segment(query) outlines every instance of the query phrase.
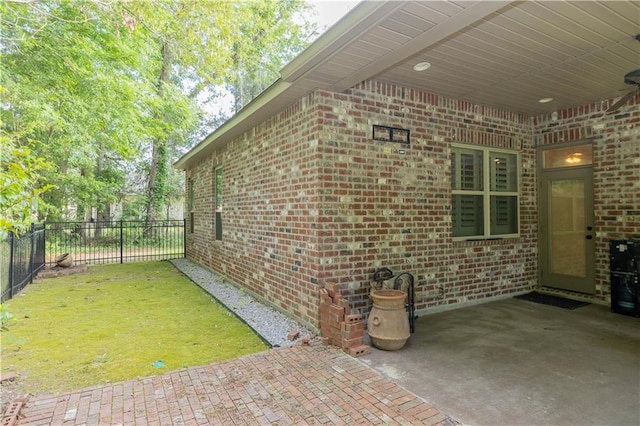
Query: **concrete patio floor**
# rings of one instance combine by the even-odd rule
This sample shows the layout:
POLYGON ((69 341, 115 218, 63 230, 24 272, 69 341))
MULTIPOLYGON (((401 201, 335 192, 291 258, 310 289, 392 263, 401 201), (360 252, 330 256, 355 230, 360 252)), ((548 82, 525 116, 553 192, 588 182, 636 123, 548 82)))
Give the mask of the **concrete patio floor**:
POLYGON ((473 425, 640 425, 640 319, 611 313, 606 306, 590 305, 570 310, 513 299, 507 299, 425 316, 416 320, 416 330, 403 349, 395 352, 376 350, 361 359, 405 388, 423 398, 430 404, 464 424, 473 425))

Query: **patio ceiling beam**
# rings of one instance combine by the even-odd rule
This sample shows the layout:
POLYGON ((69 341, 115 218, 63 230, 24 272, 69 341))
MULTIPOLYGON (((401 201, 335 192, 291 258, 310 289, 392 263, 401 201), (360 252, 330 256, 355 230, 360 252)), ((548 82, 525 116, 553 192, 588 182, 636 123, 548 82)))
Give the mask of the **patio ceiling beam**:
POLYGON ((426 31, 400 47, 383 56, 360 70, 361 72, 353 73, 334 84, 328 89, 336 92, 341 92, 363 81, 374 77, 390 69, 427 50, 431 47, 464 29, 510 5, 513 1, 478 1, 441 23, 426 31))

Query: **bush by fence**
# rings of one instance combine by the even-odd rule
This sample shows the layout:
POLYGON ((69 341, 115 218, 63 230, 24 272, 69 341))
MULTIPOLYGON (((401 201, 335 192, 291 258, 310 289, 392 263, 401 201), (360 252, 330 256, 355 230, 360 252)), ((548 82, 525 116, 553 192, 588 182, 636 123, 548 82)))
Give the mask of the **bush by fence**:
POLYGON ((22 235, 18 235, 10 234, 4 241, 0 242, 0 280, 1 294, 0 298, 2 302, 10 299, 16 294, 20 292, 28 283, 32 282, 33 278, 38 271, 44 267, 45 263, 45 224, 32 225, 29 231, 22 235))

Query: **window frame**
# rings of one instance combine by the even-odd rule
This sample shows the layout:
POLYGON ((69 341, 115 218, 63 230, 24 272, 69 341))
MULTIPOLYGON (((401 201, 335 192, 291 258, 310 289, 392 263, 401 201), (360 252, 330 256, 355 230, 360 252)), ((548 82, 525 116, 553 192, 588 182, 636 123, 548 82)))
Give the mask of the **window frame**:
POLYGON ((194 178, 187 178, 187 201, 188 205, 189 223, 189 233, 193 234, 195 229, 194 220, 195 216, 194 203, 194 178))
POLYGON ((454 189, 453 185, 456 179, 454 175, 455 165, 452 163, 450 167, 451 173, 451 218, 452 222, 451 229, 453 241, 479 241, 512 238, 516 238, 520 237, 520 209, 521 187, 521 153, 517 150, 500 148, 488 146, 482 146, 460 143, 452 143, 450 159, 453 158, 454 149, 460 149, 478 151, 482 152, 482 185, 480 190, 474 190, 454 189), (483 230, 483 235, 454 236, 455 228, 453 211, 454 197, 459 195, 476 196, 482 196, 483 230), (515 160, 516 166, 515 177, 516 181, 515 185, 516 191, 491 191, 491 178, 492 168, 490 162, 490 153, 500 153, 504 154, 515 155, 515 160), (491 214, 491 199, 496 196, 511 197, 515 197, 516 203, 516 233, 502 233, 491 234, 492 219, 491 214))
POLYGON ((214 169, 214 216, 214 240, 221 241, 223 232, 222 229, 222 217, 223 205, 222 201, 223 193, 224 171, 223 166, 216 166, 214 169), (220 173, 220 181, 219 183, 218 176, 220 173))

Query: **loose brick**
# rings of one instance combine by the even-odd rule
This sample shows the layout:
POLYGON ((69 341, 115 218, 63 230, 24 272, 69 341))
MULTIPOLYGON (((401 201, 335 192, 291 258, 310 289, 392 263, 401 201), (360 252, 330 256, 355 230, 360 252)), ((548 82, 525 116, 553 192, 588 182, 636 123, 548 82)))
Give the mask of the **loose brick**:
POLYGON ((353 323, 363 321, 363 315, 361 314, 351 314, 345 316, 345 322, 348 323, 353 323))
POLYGON ((343 338, 341 343, 342 349, 347 349, 357 347, 359 347, 363 345, 363 340, 362 336, 354 338, 346 339, 343 338))
POLYGON ((364 322, 360 321, 361 322, 354 323, 348 324, 350 323, 343 322, 341 325, 341 329, 342 331, 347 333, 363 331, 365 330, 365 326, 364 322))
POLYGON ((350 356, 355 357, 363 356, 371 353, 371 349, 369 346, 365 345, 361 345, 354 347, 350 347, 347 352, 350 356))

